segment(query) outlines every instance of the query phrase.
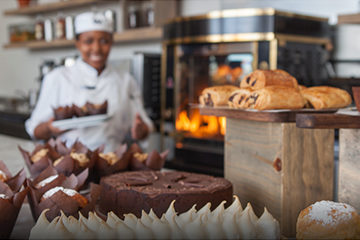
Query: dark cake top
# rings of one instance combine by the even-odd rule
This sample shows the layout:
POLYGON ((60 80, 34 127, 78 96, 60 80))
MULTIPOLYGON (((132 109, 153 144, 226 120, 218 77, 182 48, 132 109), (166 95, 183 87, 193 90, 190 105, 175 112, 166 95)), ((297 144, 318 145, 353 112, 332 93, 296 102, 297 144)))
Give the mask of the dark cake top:
POLYGON ((132 171, 130 172, 124 172, 108 176, 101 179, 101 183, 109 185, 118 190, 136 190, 148 194, 171 193, 181 192, 182 194, 196 192, 196 193, 203 192, 212 192, 232 186, 232 184, 227 180, 223 178, 218 178, 203 174, 198 174, 186 172, 172 171, 174 172, 146 171, 132 171))

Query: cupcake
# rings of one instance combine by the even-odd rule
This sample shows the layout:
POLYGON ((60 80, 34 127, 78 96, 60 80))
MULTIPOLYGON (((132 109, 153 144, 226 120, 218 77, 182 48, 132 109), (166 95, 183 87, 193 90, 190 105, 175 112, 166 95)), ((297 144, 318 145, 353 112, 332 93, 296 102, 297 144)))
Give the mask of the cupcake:
POLYGON ((15 176, 12 176, 4 163, 0 160, 0 171, 2 177, 0 181, 0 213, 1 211, 0 220, 0 239, 9 238, 14 226, 19 212, 21 208, 23 202, 29 188, 25 188, 20 191, 21 187, 22 187, 25 180, 26 176, 24 169, 20 170, 15 176))
POLYGON ((107 112, 108 103, 107 100, 104 103, 100 104, 95 104, 88 102, 86 102, 85 106, 89 115, 106 114, 107 112))
POLYGON ((159 170, 164 166, 166 158, 168 154, 168 150, 163 152, 164 153, 159 153, 155 150, 154 150, 150 153, 143 153, 140 147, 135 143, 131 145, 129 149, 125 154, 124 158, 129 158, 129 169, 134 171, 141 170, 159 170))
POLYGON ((124 155, 127 149, 127 145, 121 145, 113 152, 103 153, 101 149, 98 149, 93 153, 97 155, 97 157, 95 167, 95 172, 100 176, 98 177, 109 175, 117 172, 124 171, 128 169, 129 162, 129 158, 124 158, 124 155))
POLYGON ((67 215, 77 215, 78 210, 86 213, 94 208, 98 195, 97 186, 92 187, 90 195, 86 197, 79 192, 84 185, 88 176, 88 169, 84 170, 83 172, 76 176, 73 174, 68 177, 61 173, 58 173, 54 167, 50 166, 45 170, 33 181, 27 178, 26 184, 29 188, 28 197, 33 217, 36 220, 44 209, 50 208, 50 210, 47 214, 48 219, 52 219, 59 215, 61 209, 67 215))
POLYGON ((72 118, 74 114, 74 110, 73 110, 72 106, 61 106, 54 109, 53 110, 55 120, 60 120, 72 118))
POLYGON ((47 143, 43 145, 37 145, 34 150, 30 153, 19 146, 18 147, 18 148, 22 155, 26 165, 30 173, 33 178, 38 176, 38 174, 48 167, 54 161, 61 157, 61 156, 56 150, 53 146, 48 143, 47 143))

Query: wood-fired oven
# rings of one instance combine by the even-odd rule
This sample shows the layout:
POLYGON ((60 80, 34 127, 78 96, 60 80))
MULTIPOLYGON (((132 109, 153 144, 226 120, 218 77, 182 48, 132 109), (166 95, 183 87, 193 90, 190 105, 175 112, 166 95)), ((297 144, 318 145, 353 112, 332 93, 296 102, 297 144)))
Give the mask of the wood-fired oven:
POLYGON ((164 36, 162 56, 162 118, 161 122, 162 144, 164 148, 172 148, 174 154, 165 165, 173 168, 216 175, 223 176, 224 143, 225 121, 224 117, 201 116, 196 108, 201 91, 206 87, 227 84, 239 85, 241 78, 255 69, 284 69, 297 78, 299 83, 305 85, 321 85, 327 78, 325 65, 328 59, 331 43, 329 39, 330 29, 327 19, 278 11, 270 8, 265 9, 240 9, 211 12, 205 15, 179 18, 175 19, 164 26, 164 36))

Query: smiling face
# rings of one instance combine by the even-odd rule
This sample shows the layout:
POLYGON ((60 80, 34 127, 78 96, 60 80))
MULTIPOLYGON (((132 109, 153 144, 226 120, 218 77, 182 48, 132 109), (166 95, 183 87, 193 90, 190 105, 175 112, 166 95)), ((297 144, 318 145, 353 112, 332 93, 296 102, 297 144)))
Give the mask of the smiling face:
POLYGON ((80 52, 83 60, 87 63, 93 67, 100 73, 105 67, 106 62, 112 45, 112 34, 106 32, 100 31, 92 31, 86 32, 80 34, 76 42, 76 46, 80 52))

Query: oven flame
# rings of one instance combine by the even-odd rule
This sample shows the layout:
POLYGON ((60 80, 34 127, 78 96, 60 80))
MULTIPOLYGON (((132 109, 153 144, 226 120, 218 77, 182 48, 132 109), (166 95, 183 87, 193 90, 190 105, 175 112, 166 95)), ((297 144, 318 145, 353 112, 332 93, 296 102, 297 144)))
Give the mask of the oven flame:
POLYGON ((176 121, 176 130, 181 131, 188 132, 195 137, 203 138, 204 137, 212 137, 218 135, 225 135, 226 124, 225 117, 208 116, 200 115, 199 109, 193 109, 189 117, 186 110, 181 111, 176 121))

